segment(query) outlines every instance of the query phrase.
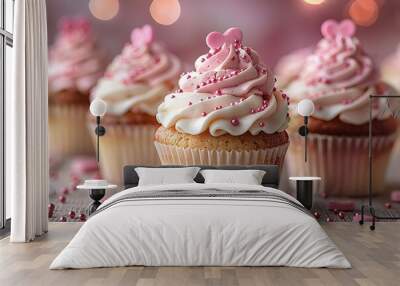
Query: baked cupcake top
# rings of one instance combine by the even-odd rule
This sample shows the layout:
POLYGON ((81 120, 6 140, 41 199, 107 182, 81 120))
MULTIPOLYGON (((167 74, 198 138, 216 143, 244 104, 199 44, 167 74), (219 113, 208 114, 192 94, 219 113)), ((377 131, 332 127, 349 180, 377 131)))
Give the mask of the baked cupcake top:
POLYGON ((400 92, 400 44, 399 44, 396 51, 392 54, 387 57, 382 63, 382 68, 381 70, 383 79, 396 88, 397 92, 400 92))
POLYGON ((299 75, 304 67, 307 58, 312 52, 312 48, 308 47, 309 48, 303 48, 292 52, 284 56, 279 60, 274 69, 276 73, 277 77, 277 86, 281 88, 286 88, 288 85, 299 77, 299 75))
MULTIPOLYGON (((289 85, 288 91, 295 101, 307 98, 311 99, 316 107, 313 117, 328 121, 338 117, 342 122, 357 125, 363 124, 369 121, 369 95, 377 95, 390 94, 392 91, 390 87, 378 81, 378 73, 372 60, 364 51, 359 41, 354 35, 356 29, 354 23, 350 20, 345 20, 339 23, 333 20, 326 20, 321 27, 323 38, 318 44, 315 50, 307 59, 303 70, 298 80, 289 85)), ((389 117, 391 112, 387 112, 387 100, 383 98, 374 101, 373 118, 382 119, 389 117)))
POLYGON ((114 115, 122 115, 128 111, 137 112, 143 112, 150 115, 155 115, 159 104, 161 103, 165 95, 176 87, 176 82, 181 72, 181 64, 177 57, 169 52, 159 43, 154 40, 154 34, 151 26, 145 25, 144 27, 134 29, 131 34, 131 42, 126 44, 121 54, 116 57, 107 69, 105 75, 99 82, 92 94, 93 97, 101 98, 107 102, 107 113, 114 115))
POLYGON ((285 130, 288 122, 288 100, 287 96, 274 88, 275 79, 271 71, 261 62, 257 53, 252 49, 242 44, 242 31, 238 28, 230 28, 225 33, 213 32, 207 35, 206 42, 210 50, 207 54, 200 56, 195 62, 195 71, 183 74, 179 81, 179 90, 166 96, 164 102, 158 107, 157 120, 166 128, 174 127, 177 131, 193 135, 197 135, 207 131, 213 136, 228 134, 236 136, 249 132, 254 136, 262 132, 269 134, 285 130))
POLYGON ((49 56, 48 76, 49 88, 49 93, 52 94, 65 90, 74 90, 85 94, 89 92, 96 83, 98 79, 102 76, 105 67, 103 54, 97 49, 94 38, 92 34, 90 24, 86 19, 80 18, 72 18, 70 19, 62 19, 59 23, 58 29, 59 31, 55 43, 50 47, 49 56))

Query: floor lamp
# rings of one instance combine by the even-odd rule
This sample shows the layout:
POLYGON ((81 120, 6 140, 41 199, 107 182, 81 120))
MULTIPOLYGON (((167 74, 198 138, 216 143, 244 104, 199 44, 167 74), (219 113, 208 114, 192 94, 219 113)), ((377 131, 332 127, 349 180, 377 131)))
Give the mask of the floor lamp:
POLYGON ((400 101, 400 95, 393 96, 387 95, 370 95, 369 98, 369 141, 368 145, 369 149, 368 151, 369 161, 369 174, 368 197, 368 205, 361 205, 361 218, 359 222, 360 226, 364 224, 364 215, 365 209, 368 209, 370 214, 372 217, 372 223, 370 226, 370 230, 375 230, 376 219, 395 220, 400 219, 400 217, 389 217, 377 215, 374 206, 373 208, 372 193, 372 166, 373 162, 372 151, 372 131, 373 117, 372 119, 373 100, 376 98, 387 98, 385 99, 394 98, 398 98, 400 101))
MULTIPOLYGON (((89 197, 93 200, 88 209, 89 215, 93 214, 101 204, 100 200, 104 197, 107 189, 112 189, 118 187, 115 185, 110 185, 106 180, 96 179, 91 180, 85 180, 84 184, 77 186, 78 189, 89 190, 89 197)), ((97 147, 96 150, 96 159, 99 166, 100 154, 100 147, 99 140, 100 142, 100 137, 105 135, 106 131, 105 127, 101 125, 101 119, 105 114, 107 110, 107 105, 102 99, 96 99, 92 101, 90 107, 90 111, 92 115, 96 117, 96 126, 95 130, 97 147)))
POLYGON ((96 155, 97 163, 99 163, 100 151, 100 147, 99 143, 100 137, 105 135, 106 130, 100 123, 101 117, 105 115, 107 109, 107 105, 106 104, 103 100, 99 99, 95 99, 90 105, 90 111, 92 115, 96 117, 96 126, 95 130, 96 138, 96 155))
MULTIPOLYGON (((321 179, 318 177, 304 176, 302 177, 290 177, 289 179, 296 182, 296 197, 307 209, 311 210, 313 202, 313 182, 321 179)), ((309 134, 308 125, 309 117, 313 114, 314 110, 314 105, 312 101, 308 99, 304 99, 299 102, 297 106, 297 112, 299 115, 304 117, 304 124, 298 130, 299 134, 305 138, 304 144, 304 158, 306 164, 308 151, 307 153, 308 132, 309 134)))
POLYGON ((309 99, 303 99, 305 100, 301 100, 298 104, 297 109, 298 114, 304 117, 304 125, 300 127, 298 131, 300 135, 304 137, 305 139, 305 158, 304 156, 305 162, 307 162, 307 156, 308 152, 307 151, 308 147, 307 145, 308 139, 307 141, 308 129, 308 120, 310 116, 314 113, 314 107, 315 109, 313 102, 309 99))

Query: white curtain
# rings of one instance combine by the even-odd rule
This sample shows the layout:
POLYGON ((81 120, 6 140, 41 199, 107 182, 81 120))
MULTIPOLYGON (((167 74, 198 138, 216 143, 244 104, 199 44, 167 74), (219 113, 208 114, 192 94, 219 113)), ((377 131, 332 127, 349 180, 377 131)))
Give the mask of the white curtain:
POLYGON ((45 0, 19 0, 15 2, 14 47, 13 95, 6 99, 6 187, 11 189, 11 233, 10 242, 26 242, 30 241, 46 232, 48 228, 47 207, 48 201, 48 160, 47 125, 47 36, 46 7, 45 0))

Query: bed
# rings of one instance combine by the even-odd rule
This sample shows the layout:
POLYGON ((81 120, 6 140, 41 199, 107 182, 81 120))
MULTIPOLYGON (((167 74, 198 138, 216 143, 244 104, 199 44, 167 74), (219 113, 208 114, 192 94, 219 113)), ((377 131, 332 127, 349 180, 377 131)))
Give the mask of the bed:
MULTIPOLYGON (((265 171, 261 185, 229 184, 205 184, 200 172, 194 179, 196 183, 144 186, 138 186, 139 176, 135 170, 137 166, 126 166, 124 170, 124 190, 107 199, 82 227, 72 240, 50 265, 50 269, 113 267, 134 265, 155 266, 273 266, 351 268, 350 263, 327 235, 312 215, 294 198, 277 189, 279 182, 279 170, 277 166, 232 166, 220 167, 198 166, 202 169, 256 169, 265 171)), ((163 166, 167 168, 179 168, 179 166, 163 166)))

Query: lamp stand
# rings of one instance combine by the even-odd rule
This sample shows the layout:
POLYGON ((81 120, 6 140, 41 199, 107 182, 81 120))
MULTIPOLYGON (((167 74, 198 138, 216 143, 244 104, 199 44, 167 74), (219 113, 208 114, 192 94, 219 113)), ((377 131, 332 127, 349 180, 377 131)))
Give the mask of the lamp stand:
POLYGON ((364 224, 364 213, 367 208, 372 218, 372 223, 370 226, 370 230, 375 230, 376 219, 393 220, 399 220, 400 217, 389 217, 376 215, 375 208, 373 207, 372 194, 372 177, 373 173, 372 168, 373 161, 372 146, 372 122, 373 124, 372 113, 373 106, 372 103, 375 98, 399 98, 400 100, 400 95, 392 96, 386 95, 378 96, 374 95, 370 95, 369 98, 369 141, 368 145, 369 171, 368 199, 368 205, 361 205, 361 218, 359 222, 360 226, 364 224))
POLYGON ((304 116, 304 125, 300 127, 298 131, 301 136, 305 137, 305 144, 304 142, 305 151, 304 156, 305 162, 307 162, 307 158, 308 152, 307 153, 308 145, 308 126, 308 116, 304 116))
POLYGON ((99 140, 100 138, 98 137, 105 135, 106 131, 105 127, 100 124, 100 116, 96 116, 96 121, 97 127, 96 125, 95 133, 97 136, 97 140, 96 157, 97 163, 99 163, 100 151, 99 140))
POLYGON ((307 158, 308 144, 307 145, 308 141, 308 116, 304 117, 305 134, 305 162, 307 162, 307 158))

